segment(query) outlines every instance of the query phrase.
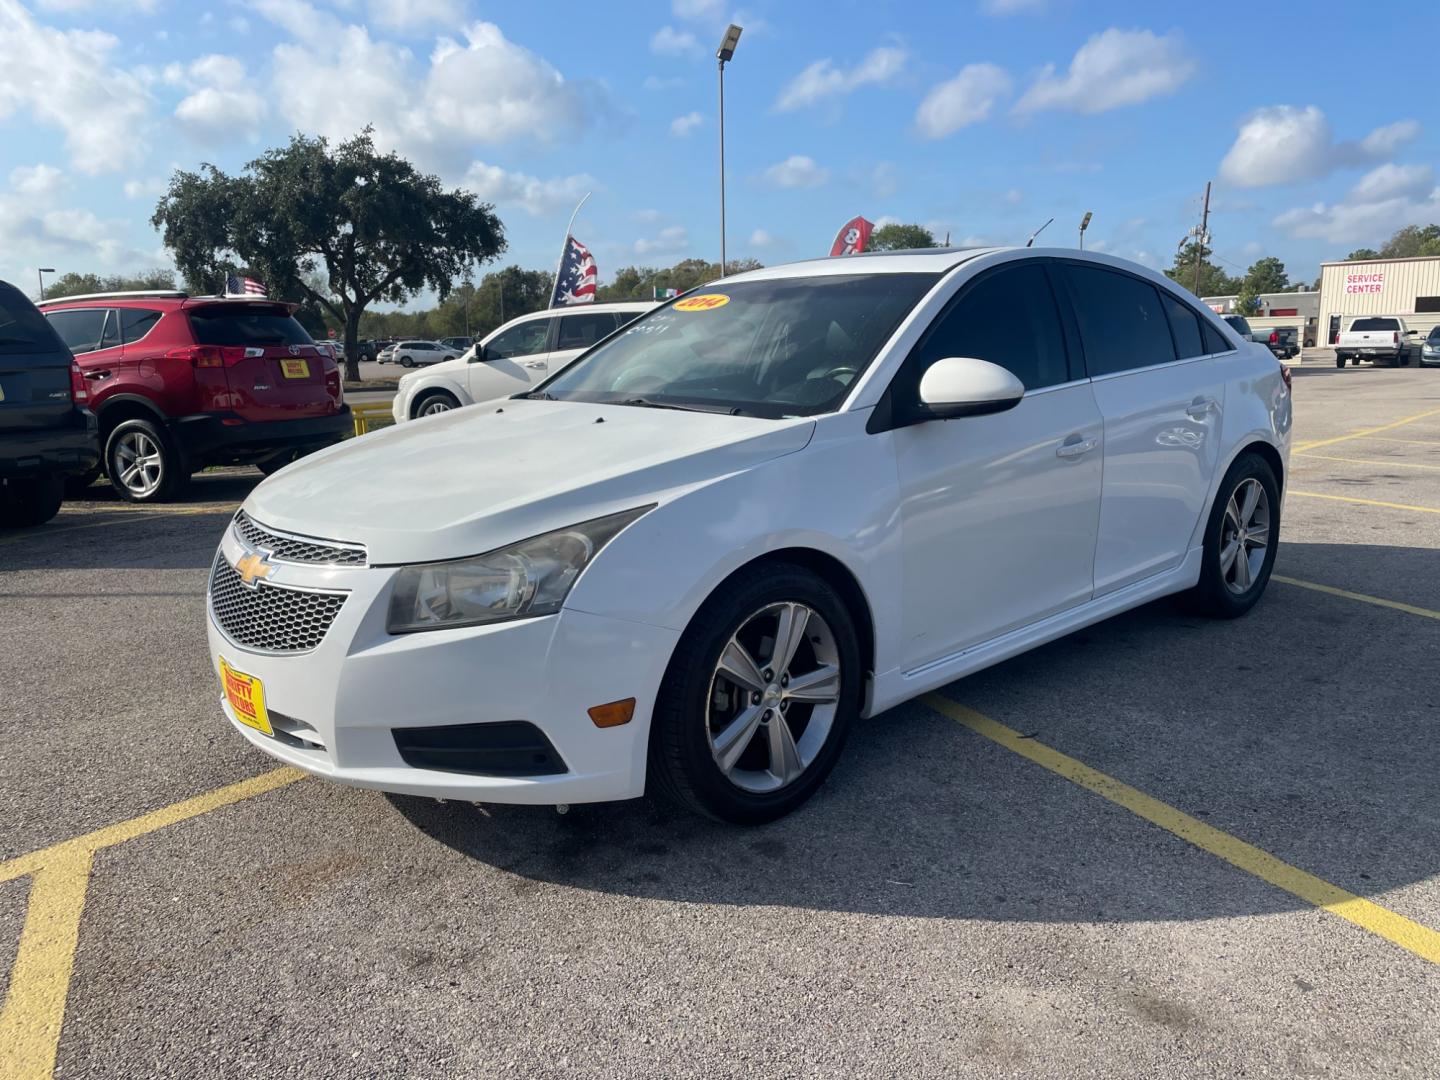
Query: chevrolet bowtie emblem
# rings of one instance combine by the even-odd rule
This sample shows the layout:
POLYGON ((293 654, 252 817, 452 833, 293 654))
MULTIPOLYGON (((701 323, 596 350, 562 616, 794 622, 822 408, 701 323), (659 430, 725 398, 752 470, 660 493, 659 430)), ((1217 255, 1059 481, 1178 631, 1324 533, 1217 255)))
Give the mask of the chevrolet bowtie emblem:
POLYGON ((235 563, 235 570, 240 574, 243 584, 250 588, 255 588, 259 580, 267 578, 271 571, 272 567, 265 554, 256 552, 248 552, 235 563))

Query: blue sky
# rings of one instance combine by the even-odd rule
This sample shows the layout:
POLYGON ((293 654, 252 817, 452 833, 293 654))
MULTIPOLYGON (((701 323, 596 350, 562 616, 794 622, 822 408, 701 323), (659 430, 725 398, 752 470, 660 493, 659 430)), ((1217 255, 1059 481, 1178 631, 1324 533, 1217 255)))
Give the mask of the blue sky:
POLYGON ((119 273, 168 263, 148 218, 169 172, 208 160, 231 171, 296 130, 341 137, 372 123, 382 144, 496 203, 511 245, 502 262, 552 267, 573 202, 593 190, 574 232, 595 252, 603 280, 622 264, 667 265, 687 256, 719 258, 714 49, 728 20, 746 28, 727 80, 729 254, 775 263, 821 254, 848 217, 922 222, 956 242, 1018 242, 1051 215, 1047 243, 1070 244, 1083 211, 1095 212, 1086 245, 1161 266, 1198 217, 1205 180, 1214 179, 1211 230, 1219 260, 1238 271, 1262 254, 1279 254, 1295 278, 1315 276, 1319 261, 1382 242, 1399 225, 1440 221, 1440 95, 1421 77, 1418 52, 1400 41, 1432 42, 1440 28, 1440 5, 1314 2, 1298 8, 1025 0, 885 3, 874 0, 663 0, 595 5, 425 0, 0 0, 0 276, 33 291, 36 266, 119 273), (1376 43, 1394 40, 1408 69, 1397 72, 1374 64, 1376 43), (1353 67, 1337 59, 1354 45, 1365 59, 1353 67))

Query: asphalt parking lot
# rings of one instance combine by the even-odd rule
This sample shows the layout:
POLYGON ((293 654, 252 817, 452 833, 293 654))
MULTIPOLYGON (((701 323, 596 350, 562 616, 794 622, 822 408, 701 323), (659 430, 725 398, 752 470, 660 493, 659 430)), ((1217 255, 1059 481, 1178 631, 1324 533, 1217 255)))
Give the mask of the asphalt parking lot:
POLYGON ((197 1076, 738 1076, 1429 1076, 1440 1058, 1440 563, 1440 370, 1346 368, 1312 362, 1296 373, 1296 436, 1274 583, 1257 609, 1234 624, 1196 620, 1165 601, 1114 619, 863 723, 822 793, 791 818, 750 832, 702 822, 645 802, 553 810, 438 804, 301 780, 250 749, 221 719, 203 637, 205 573, 226 520, 260 475, 240 469, 197 477, 185 502, 153 511, 121 505, 100 485, 41 531, 0 533, 0 977, 10 981, 0 1032, 0 1077, 197 1076))

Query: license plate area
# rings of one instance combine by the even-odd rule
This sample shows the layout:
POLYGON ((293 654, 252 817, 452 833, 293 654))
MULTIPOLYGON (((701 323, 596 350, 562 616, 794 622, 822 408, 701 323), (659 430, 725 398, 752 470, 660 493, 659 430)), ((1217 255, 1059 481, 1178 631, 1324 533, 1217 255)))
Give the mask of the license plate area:
POLYGON ((280 363, 282 376, 287 379, 304 379, 310 376, 309 360, 303 359, 280 359, 280 363))
POLYGON ((263 684, 259 678, 236 670, 221 656, 219 660, 222 689, 237 721, 270 737, 274 737, 274 731, 270 721, 265 701, 263 684))

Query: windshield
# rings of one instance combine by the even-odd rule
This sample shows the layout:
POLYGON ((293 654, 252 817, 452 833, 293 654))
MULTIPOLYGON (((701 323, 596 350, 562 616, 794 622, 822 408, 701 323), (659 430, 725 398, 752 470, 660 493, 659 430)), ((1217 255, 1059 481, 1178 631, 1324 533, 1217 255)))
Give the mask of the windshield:
POLYGON ((936 282, 938 275, 925 273, 875 273, 732 282, 700 290, 635 321, 537 389, 532 397, 698 409, 767 417, 814 415, 835 409, 905 315, 936 282))
POLYGON ((1394 319, 1378 318, 1362 318, 1353 322, 1350 329, 1354 331, 1393 331, 1398 330, 1398 321, 1394 319))

